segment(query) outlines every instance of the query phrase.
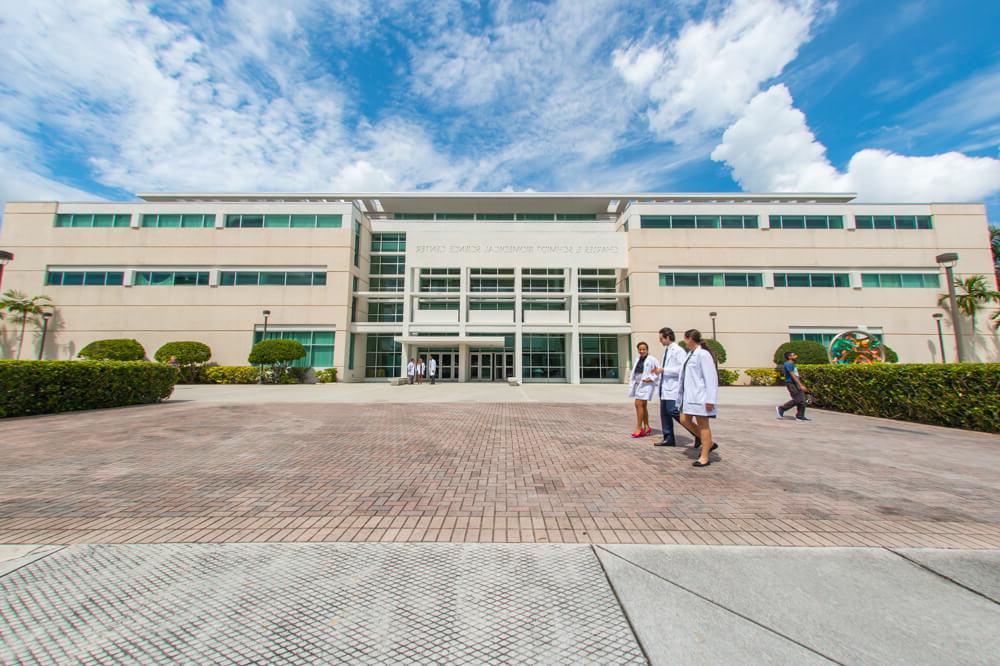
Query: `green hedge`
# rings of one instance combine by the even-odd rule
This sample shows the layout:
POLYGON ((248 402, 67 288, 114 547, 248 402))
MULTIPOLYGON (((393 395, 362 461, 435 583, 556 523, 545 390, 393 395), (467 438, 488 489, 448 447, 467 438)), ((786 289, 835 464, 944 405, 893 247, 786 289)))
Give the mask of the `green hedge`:
POLYGON ((814 404, 818 407, 837 411, 989 432, 1000 432, 1000 363, 984 364, 967 364, 940 365, 918 364, 892 364, 799 366, 800 374, 806 386, 814 392, 814 404))
MULTIPOLYGON (((725 363, 727 359, 727 354, 723 345, 717 340, 709 338, 703 338, 702 343, 709 349, 716 361, 717 365, 721 365, 725 363)), ((678 344, 683 350, 688 351, 686 343, 682 338, 678 344)))
POLYGON ((750 381, 750 385, 757 386, 770 386, 783 384, 782 376, 773 368, 752 368, 744 371, 750 381))
POLYGON ((723 368, 718 368, 719 384, 722 386, 729 386, 736 382, 739 378, 740 372, 737 370, 731 370, 723 368))
POLYGON ((141 361, 145 359, 145 351, 143 347, 136 339, 107 339, 94 341, 85 346, 79 353, 79 357, 91 360, 141 361))
POLYGON ((160 402, 169 397, 179 376, 177 368, 140 361, 26 361, 0 360, 0 417, 22 416, 160 402))
POLYGON ((799 365, 829 364, 829 356, 826 347, 822 344, 818 342, 807 340, 797 340, 784 343, 777 348, 773 356, 773 360, 777 367, 781 368, 785 361, 784 354, 787 352, 794 352, 799 356, 795 364, 799 365))
POLYGON ((318 383, 330 383, 338 381, 337 371, 336 367, 332 367, 316 371, 315 375, 318 383))
POLYGON ((249 366, 203 366, 198 369, 196 382, 206 384, 254 384, 260 382, 260 368, 249 366))

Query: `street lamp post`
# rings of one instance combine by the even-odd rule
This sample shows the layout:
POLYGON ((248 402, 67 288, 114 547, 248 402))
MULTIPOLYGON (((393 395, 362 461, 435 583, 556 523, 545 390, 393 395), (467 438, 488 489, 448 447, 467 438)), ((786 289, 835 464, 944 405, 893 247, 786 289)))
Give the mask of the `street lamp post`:
POLYGON ((932 316, 936 322, 939 342, 939 347, 941 355, 942 363, 946 363, 942 326, 941 321, 944 315, 940 313, 936 313, 932 316))
POLYGON ((709 313, 712 323, 712 340, 716 339, 716 320, 717 312, 713 312, 715 311, 709 313))
POLYGON ((945 268, 947 281, 950 307, 956 341, 956 348, 957 358, 959 363, 964 362, 965 358, 964 348, 954 283, 954 274, 953 269, 960 257, 957 253, 952 252, 940 254, 936 258, 936 262, 945 268))
POLYGON ((42 313, 43 321, 43 326, 40 346, 38 352, 38 361, 43 359, 48 325, 49 321, 54 314, 50 311, 46 311, 42 313))
POLYGON ((0 286, 2 286, 2 281, 4 268, 6 264, 13 260, 14 254, 10 252, 6 251, 0 250, 0 286))
MULTIPOLYGON (((266 340, 268 320, 271 311, 266 309, 262 311, 264 319, 263 329, 262 336, 262 341, 266 340)), ((263 368, 261 368, 259 379, 259 383, 263 385, 263 368)))

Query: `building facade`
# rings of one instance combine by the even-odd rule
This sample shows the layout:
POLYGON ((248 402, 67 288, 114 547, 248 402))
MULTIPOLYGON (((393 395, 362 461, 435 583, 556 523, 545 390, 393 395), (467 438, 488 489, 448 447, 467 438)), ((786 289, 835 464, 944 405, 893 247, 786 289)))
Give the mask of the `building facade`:
MULTIPOLYGON (((137 338, 151 354, 166 341, 195 340, 208 344, 220 365, 244 365, 254 340, 278 337, 300 340, 308 352, 301 365, 336 368, 342 381, 381 381, 404 374, 407 358, 435 356, 445 381, 624 382, 635 342, 648 341, 656 351, 658 328, 699 329, 723 343, 732 369, 769 366, 776 346, 793 338, 825 342, 841 331, 860 328, 880 337, 906 362, 937 362, 942 359, 934 315, 947 285, 936 255, 957 252, 956 276, 982 274, 995 281, 984 206, 967 204, 861 204, 842 194, 664 194, 406 193, 400 194, 143 194, 136 203, 7 203, 0 246, 16 255, 4 273, 2 288, 49 296, 55 304, 43 357, 71 359, 91 340, 119 337, 137 338)), ((981 316, 976 332, 962 319, 969 358, 996 360, 999 345, 986 316, 981 316)), ((950 315, 942 320, 946 360, 955 360, 955 338, 950 315)), ((4 326, 1 352, 7 358, 16 355, 17 327, 4 326)), ((28 331, 21 357, 36 358, 40 341, 38 331, 28 331)))

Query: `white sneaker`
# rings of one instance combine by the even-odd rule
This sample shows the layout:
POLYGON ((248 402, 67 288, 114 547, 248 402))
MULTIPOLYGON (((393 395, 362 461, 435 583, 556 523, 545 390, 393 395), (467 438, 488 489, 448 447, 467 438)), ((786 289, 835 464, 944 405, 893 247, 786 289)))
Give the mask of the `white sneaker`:
POLYGON ((783 412, 781 408, 782 407, 775 407, 777 418, 779 420, 783 420, 783 412))

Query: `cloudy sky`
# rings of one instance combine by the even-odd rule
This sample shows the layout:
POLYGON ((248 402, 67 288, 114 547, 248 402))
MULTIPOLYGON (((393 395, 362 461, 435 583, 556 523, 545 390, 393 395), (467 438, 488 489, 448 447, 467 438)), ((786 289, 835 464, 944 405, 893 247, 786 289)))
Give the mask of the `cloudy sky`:
POLYGON ((551 2, 444 0, 197 0, 159 4, 118 0, 0 0, 0 200, 130 198, 138 191, 393 191, 418 190, 654 191, 852 191, 869 201, 988 201, 993 221, 1000 221, 1000 48, 996 40, 1000 3, 977 0, 719 0, 555 0, 551 2))

